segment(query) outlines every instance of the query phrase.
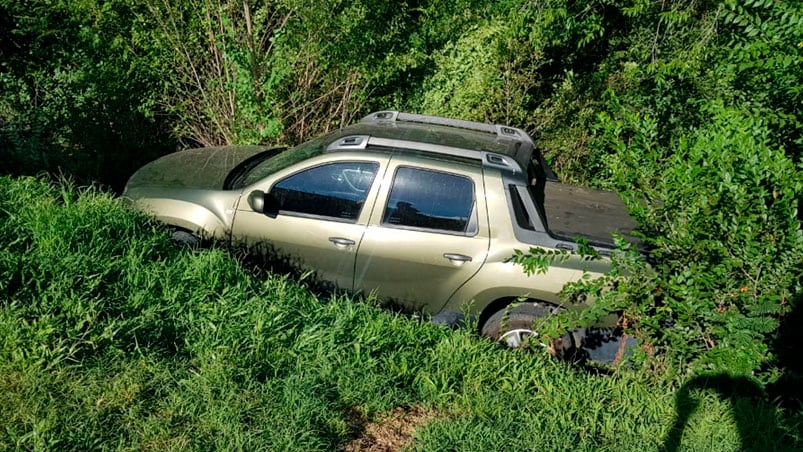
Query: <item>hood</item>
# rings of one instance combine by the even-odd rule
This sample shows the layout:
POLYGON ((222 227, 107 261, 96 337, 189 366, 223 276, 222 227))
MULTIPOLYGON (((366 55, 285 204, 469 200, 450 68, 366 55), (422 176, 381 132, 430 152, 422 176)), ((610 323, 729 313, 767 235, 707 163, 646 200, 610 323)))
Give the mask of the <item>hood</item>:
POLYGON ((257 154, 272 149, 264 146, 228 146, 191 149, 167 155, 147 164, 137 171, 129 180, 126 189, 148 187, 164 187, 220 190, 224 188, 224 183, 229 173, 241 163, 257 154))
POLYGON ((544 191, 544 208, 547 220, 548 229, 554 236, 571 239, 577 237, 584 237, 592 244, 613 247, 612 233, 620 234, 627 241, 639 246, 641 241, 638 237, 633 234, 637 226, 636 222, 630 217, 623 202, 616 193, 567 185, 557 182, 547 182, 544 191))

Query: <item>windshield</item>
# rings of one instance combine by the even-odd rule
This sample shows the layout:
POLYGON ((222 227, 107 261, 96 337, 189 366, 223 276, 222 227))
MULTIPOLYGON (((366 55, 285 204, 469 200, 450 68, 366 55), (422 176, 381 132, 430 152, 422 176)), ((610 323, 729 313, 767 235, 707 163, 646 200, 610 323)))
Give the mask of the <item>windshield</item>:
POLYGON ((283 148, 276 149, 259 154, 241 163, 229 176, 226 185, 227 189, 241 189, 257 182, 273 173, 314 156, 322 154, 326 147, 327 140, 323 137, 302 144, 294 148, 281 152, 283 148))

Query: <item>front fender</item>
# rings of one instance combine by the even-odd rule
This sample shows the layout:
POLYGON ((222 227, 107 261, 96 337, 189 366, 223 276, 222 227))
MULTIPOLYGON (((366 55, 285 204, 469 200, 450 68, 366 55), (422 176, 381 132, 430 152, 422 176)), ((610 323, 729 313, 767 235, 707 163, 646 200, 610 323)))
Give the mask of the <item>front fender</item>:
POLYGON ((233 205, 223 200, 218 199, 212 204, 211 208, 198 203, 184 200, 167 198, 148 197, 144 198, 134 199, 134 205, 136 209, 152 215, 158 220, 166 224, 187 230, 197 234, 205 238, 226 239, 230 232, 234 214, 233 205))

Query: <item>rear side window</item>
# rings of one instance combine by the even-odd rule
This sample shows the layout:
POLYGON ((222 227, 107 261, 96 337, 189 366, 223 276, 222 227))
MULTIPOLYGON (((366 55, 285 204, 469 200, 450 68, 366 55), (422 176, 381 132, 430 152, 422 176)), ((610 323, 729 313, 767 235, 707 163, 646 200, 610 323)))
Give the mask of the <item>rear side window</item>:
POLYGON ((475 200, 473 181, 467 177, 442 172, 404 167, 397 170, 383 218, 383 224, 464 233, 468 231, 475 200))
POLYGON ((342 162, 317 166, 292 175, 274 185, 271 192, 279 202, 279 208, 281 212, 324 217, 352 221, 356 221, 375 177, 379 165, 375 163, 359 162, 342 162))

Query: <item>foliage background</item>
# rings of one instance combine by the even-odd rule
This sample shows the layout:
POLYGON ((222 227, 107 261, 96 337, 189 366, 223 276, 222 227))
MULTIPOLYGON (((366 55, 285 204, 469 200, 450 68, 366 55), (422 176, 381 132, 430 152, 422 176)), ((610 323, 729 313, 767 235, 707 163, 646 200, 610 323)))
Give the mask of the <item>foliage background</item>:
POLYGON ((470 0, 386 1, 350 0, 269 0, 258 2, 191 0, 0 0, 0 170, 6 173, 64 172, 83 182, 100 182, 118 191, 135 168, 160 155, 182 147, 218 144, 293 143, 355 120, 372 109, 396 109, 517 125, 530 131, 564 181, 616 190, 625 198, 658 262, 650 269, 624 258, 620 265, 627 278, 602 296, 598 310, 625 310, 631 330, 645 339, 644 364, 671 380, 701 371, 724 371, 757 376, 765 383, 779 382, 795 364, 781 360, 791 341, 779 335, 780 325, 800 308, 803 265, 801 218, 803 123, 803 21, 800 1, 766 0, 729 1, 561 0, 483 2, 470 0))

